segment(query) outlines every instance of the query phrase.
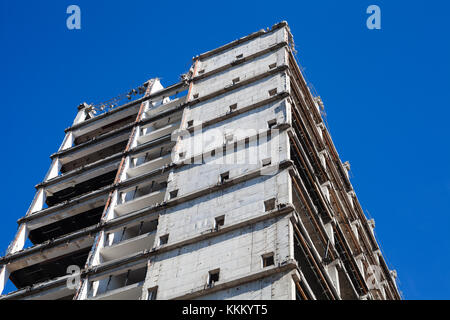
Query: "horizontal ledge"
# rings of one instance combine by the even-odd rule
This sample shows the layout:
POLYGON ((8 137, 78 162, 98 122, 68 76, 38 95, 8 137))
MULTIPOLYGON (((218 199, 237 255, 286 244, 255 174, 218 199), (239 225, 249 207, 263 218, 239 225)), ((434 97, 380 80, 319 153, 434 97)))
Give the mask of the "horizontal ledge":
POLYGON ((271 33, 283 27, 288 26, 288 25, 286 21, 282 21, 272 26, 272 27, 269 31, 263 30, 263 29, 241 38, 233 41, 218 48, 208 51, 193 58, 194 62, 196 60, 201 60, 212 56, 227 50, 234 47, 238 45, 249 41, 262 35, 271 33))
POLYGON ((248 283, 260 280, 278 273, 291 271, 297 269, 298 265, 296 261, 291 259, 287 259, 289 260, 282 261, 279 265, 267 268, 258 272, 254 273, 247 274, 246 276, 242 277, 235 278, 221 283, 214 284, 214 286, 210 288, 205 287, 199 288, 195 291, 179 296, 167 299, 170 300, 191 300, 199 297, 208 295, 213 293, 231 288, 248 283))
POLYGON ((90 140, 78 145, 62 150, 51 155, 50 158, 53 159, 56 157, 62 157, 75 152, 81 149, 100 143, 105 140, 125 134, 127 131, 132 129, 135 124, 134 121, 133 123, 125 125, 125 126, 107 133, 98 137, 96 137, 90 140))
POLYGON ((55 247, 59 245, 68 243, 72 241, 76 241, 85 236, 88 236, 94 234, 100 230, 100 224, 96 225, 82 229, 55 239, 47 241, 11 254, 5 256, 0 258, 0 265, 8 264, 25 256, 30 255, 36 252, 44 252, 44 251, 55 247))

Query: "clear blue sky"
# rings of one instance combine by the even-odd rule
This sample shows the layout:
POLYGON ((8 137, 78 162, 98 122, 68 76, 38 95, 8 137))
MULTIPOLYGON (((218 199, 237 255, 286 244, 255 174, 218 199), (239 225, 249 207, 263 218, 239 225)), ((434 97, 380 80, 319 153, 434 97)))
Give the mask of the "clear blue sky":
POLYGON ((153 77, 160 77, 164 86, 175 83, 189 67, 193 56, 283 20, 288 21, 297 46, 299 59, 309 80, 323 98, 333 139, 343 161, 350 160, 352 167, 352 182, 362 205, 376 219, 376 232, 390 267, 398 271, 401 291, 407 299, 450 299, 450 211, 450 158, 448 125, 450 92, 450 45, 448 16, 450 11, 450 1, 334 1, 192 1, 93 1, 0 1, 1 57, 1 157, 2 178, 0 197, 2 205, 0 232, 0 251, 4 251, 16 232, 16 220, 24 215, 34 195, 34 185, 41 182, 50 164, 49 155, 56 151, 64 136, 63 130, 70 125, 80 102, 100 102, 136 86, 153 77), (71 4, 79 5, 82 13, 81 30, 72 32, 66 28, 66 7, 71 4), (366 25, 366 8, 372 4, 380 5, 382 15, 381 30, 367 30, 366 25))

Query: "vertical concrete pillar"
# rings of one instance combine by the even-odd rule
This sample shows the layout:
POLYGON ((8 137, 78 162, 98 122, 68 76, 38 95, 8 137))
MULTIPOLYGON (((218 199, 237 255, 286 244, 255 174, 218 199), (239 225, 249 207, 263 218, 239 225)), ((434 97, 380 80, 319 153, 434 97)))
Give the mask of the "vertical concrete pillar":
POLYGON ((5 288, 6 284, 8 281, 9 277, 9 273, 6 267, 7 266, 1 266, 0 269, 0 295, 2 294, 5 288))
POLYGON ((86 103, 83 103, 78 106, 78 112, 74 120, 73 125, 75 125, 84 121, 85 121, 90 112, 91 106, 86 103))
POLYGON ((27 213, 27 215, 42 210, 44 206, 46 198, 46 194, 44 188, 39 188, 31 205, 27 213))
POLYGON ((326 267, 327 272, 339 296, 340 296, 340 287, 339 276, 338 267, 340 267, 340 263, 338 259, 337 259, 328 265, 326 267))
POLYGON ((49 170, 44 180, 45 181, 47 181, 58 176, 62 165, 59 159, 60 158, 57 158, 53 160, 49 170))
POLYGON ((72 132, 68 132, 70 133, 67 133, 58 151, 66 150, 67 149, 71 148, 74 144, 75 140, 74 136, 72 132))
POLYGON ((23 249, 28 236, 28 232, 26 224, 21 224, 21 225, 18 232, 17 233, 15 238, 8 248, 7 253, 8 254, 12 254, 19 251, 23 249))

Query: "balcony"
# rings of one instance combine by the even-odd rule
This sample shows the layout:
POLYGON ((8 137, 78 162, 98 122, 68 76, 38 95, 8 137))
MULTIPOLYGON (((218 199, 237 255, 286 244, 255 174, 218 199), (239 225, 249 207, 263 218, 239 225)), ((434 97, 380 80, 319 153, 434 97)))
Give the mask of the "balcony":
POLYGON ((105 247, 101 249, 101 254, 104 261, 109 261, 113 260, 129 255, 147 250, 152 248, 154 243, 156 232, 157 231, 153 231, 148 233, 142 234, 133 238, 119 242, 110 246, 105 247))
POLYGON ((166 155, 159 157, 143 163, 135 167, 129 168, 127 171, 127 178, 130 178, 142 175, 142 174, 150 172, 171 163, 171 154, 166 154, 166 155))
POLYGON ((114 209, 116 216, 122 216, 128 213, 143 209, 144 208, 150 207, 158 203, 163 202, 165 194, 166 188, 150 193, 127 202, 117 205, 114 209))
POLYGON ((145 112, 145 118, 149 118, 156 115, 156 114, 160 114, 166 111, 168 111, 175 108, 180 106, 186 102, 186 96, 184 96, 170 101, 157 107, 151 108, 145 112))
POLYGON ((90 289, 88 295, 88 299, 93 300, 139 300, 142 292, 142 288, 147 272, 147 267, 143 267, 135 270, 127 270, 119 275, 114 275, 95 281, 90 282, 90 289))
POLYGON ((132 225, 128 225, 123 228, 108 232, 105 241, 105 246, 101 250, 101 255, 104 261, 108 261, 120 258, 131 254, 140 252, 152 248, 154 243, 158 222, 157 218, 152 220, 142 221, 139 223, 132 225))
POLYGON ((99 295, 95 297, 91 298, 91 300, 139 300, 141 296, 142 292, 142 289, 144 282, 141 282, 133 284, 124 287, 108 291, 108 292, 99 295))
POLYGON ((170 134, 175 130, 179 128, 180 124, 180 122, 174 122, 176 123, 172 123, 160 128, 149 127, 144 135, 140 136, 137 140, 139 144, 143 144, 157 139, 170 134))

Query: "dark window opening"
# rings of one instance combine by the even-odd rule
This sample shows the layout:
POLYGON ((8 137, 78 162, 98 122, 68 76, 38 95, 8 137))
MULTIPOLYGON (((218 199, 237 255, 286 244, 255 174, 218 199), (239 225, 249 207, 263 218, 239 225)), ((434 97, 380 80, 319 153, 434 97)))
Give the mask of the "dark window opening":
POLYGON ((53 259, 14 271, 10 276, 11 280, 18 289, 22 288, 53 279, 67 275, 67 268, 72 265, 77 265, 81 270, 84 266, 91 248, 89 248, 74 252, 64 256, 53 259))
POLYGON ((70 187, 54 193, 53 195, 46 197, 46 203, 48 207, 50 207, 62 202, 67 201, 78 196, 89 193, 96 190, 113 183, 117 173, 117 170, 112 171, 94 178, 80 183, 72 187, 70 187))
POLYGON ((215 229, 217 230, 224 225, 225 221, 225 215, 221 215, 223 216, 216 217, 215 220, 215 229))
POLYGON ((263 167, 268 166, 271 164, 271 158, 267 158, 262 160, 262 165, 263 167))
POLYGON ((275 209, 275 200, 277 199, 273 198, 265 201, 264 200, 265 212, 270 211, 275 209))
POLYGON ((29 236, 30 241, 35 245, 42 243, 49 240, 58 238, 64 235, 69 234, 74 232, 94 225, 100 222, 104 207, 102 206, 79 214, 53 223, 30 231, 29 236))
POLYGON ((227 181, 228 179, 229 181, 229 171, 228 171, 224 173, 223 172, 220 176, 220 180, 222 184, 223 183, 227 181))
POLYGON ((209 272, 208 283, 208 284, 210 287, 214 286, 215 283, 219 281, 219 278, 220 270, 214 270, 209 272))
POLYGON ((277 120, 275 119, 271 119, 273 120, 268 121, 268 126, 270 130, 273 126, 274 127, 277 123, 277 120))
POLYGON ((148 289, 148 293, 147 300, 156 300, 157 294, 157 288, 150 288, 152 289, 148 289))
POLYGON ((229 106, 229 109, 231 112, 236 110, 237 108, 237 103, 234 104, 229 106))
POLYGON ((274 254, 272 253, 268 253, 270 254, 263 255, 262 258, 263 266, 264 268, 270 266, 274 265, 274 254))
POLYGON ((178 189, 176 190, 174 190, 169 193, 170 195, 170 199, 173 199, 177 197, 178 193, 178 189))
POLYGON ((168 243, 169 235, 170 234, 166 234, 166 235, 160 237, 160 243, 158 244, 163 245, 164 245, 168 243))
POLYGON ((60 172, 65 173, 76 169, 106 158, 113 155, 123 151, 128 143, 127 139, 123 141, 118 143, 114 145, 107 147, 106 148, 90 154, 84 157, 67 163, 62 166, 60 172))
POLYGON ((95 137, 99 137, 102 135, 125 126, 126 125, 131 123, 135 121, 137 115, 135 114, 134 114, 106 125, 86 134, 83 135, 76 138, 75 137, 74 145, 78 145, 86 142, 91 140, 95 137))

